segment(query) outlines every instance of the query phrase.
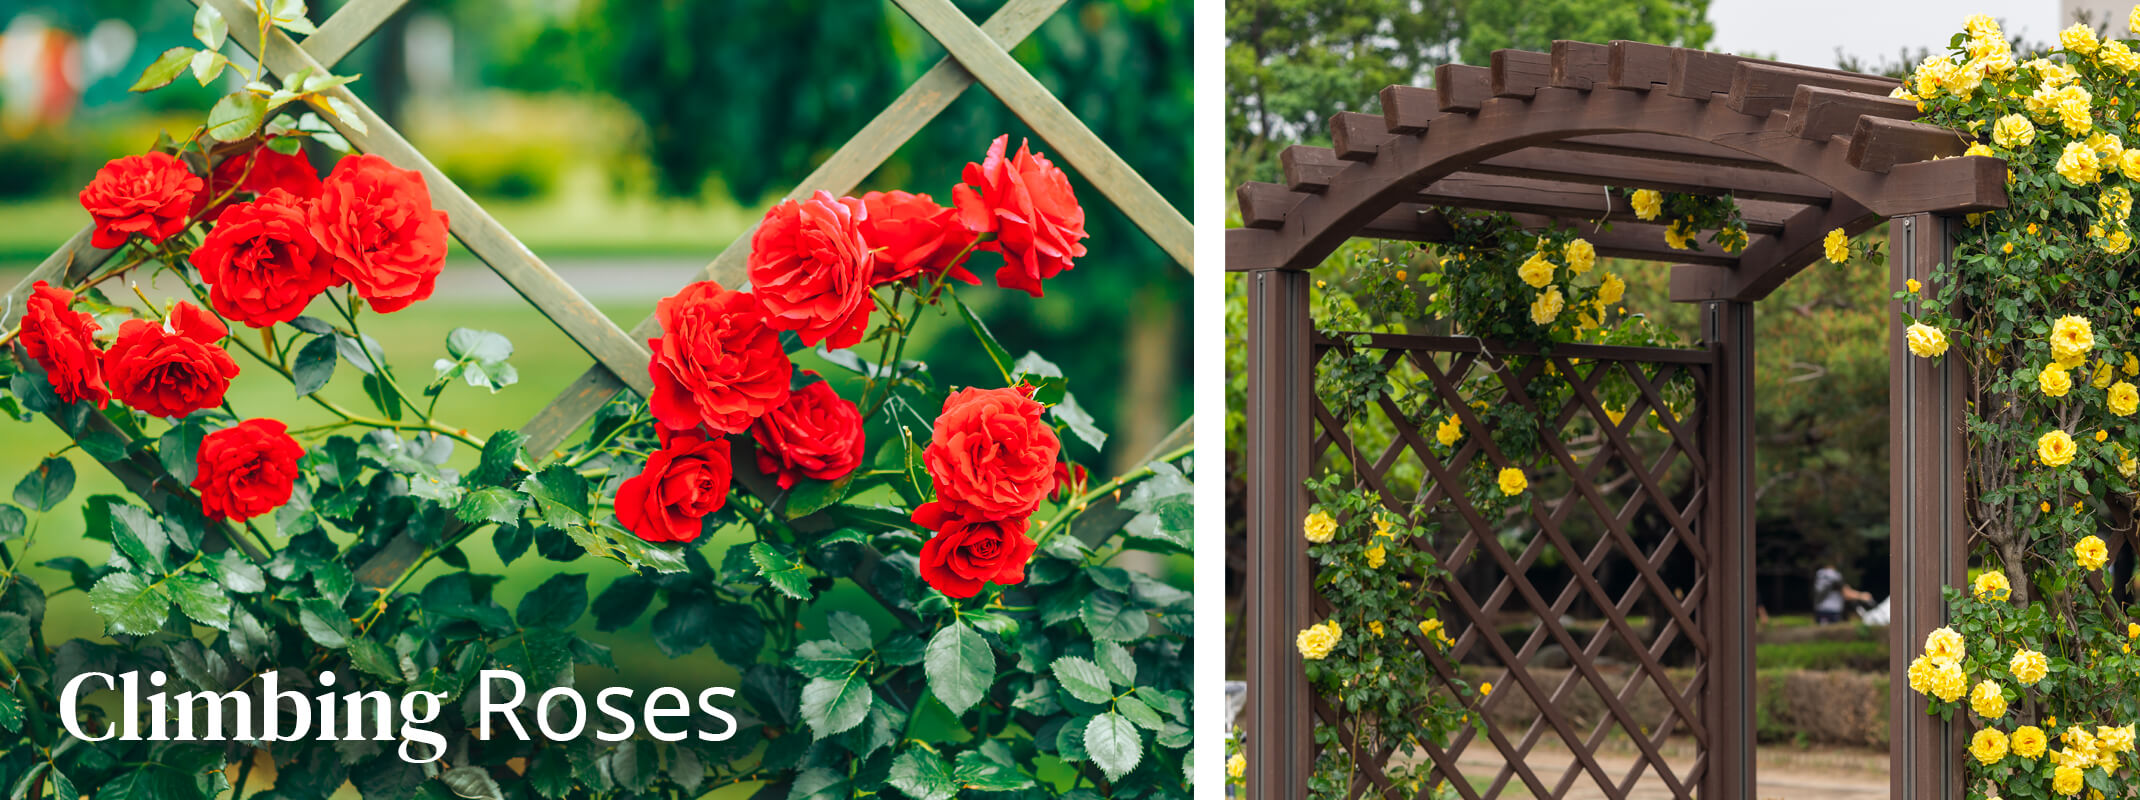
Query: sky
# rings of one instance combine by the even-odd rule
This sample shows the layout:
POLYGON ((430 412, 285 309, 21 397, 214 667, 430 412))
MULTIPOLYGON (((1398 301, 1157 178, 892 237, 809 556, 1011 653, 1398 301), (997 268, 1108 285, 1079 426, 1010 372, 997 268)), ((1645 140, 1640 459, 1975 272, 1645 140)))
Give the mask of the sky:
MULTIPOLYGON (((1709 13, 1717 33, 1708 50, 1773 57, 1783 61, 1821 66, 1835 66, 1837 47, 1871 64, 1896 61, 1899 49, 1926 47, 1941 51, 1969 13, 1987 13, 2000 20, 2005 31, 2039 42, 2051 41, 2071 20, 2061 21, 2060 0, 1784 0, 1712 0, 1709 13)), ((2113 28, 2125 27, 2122 12, 2113 28)))

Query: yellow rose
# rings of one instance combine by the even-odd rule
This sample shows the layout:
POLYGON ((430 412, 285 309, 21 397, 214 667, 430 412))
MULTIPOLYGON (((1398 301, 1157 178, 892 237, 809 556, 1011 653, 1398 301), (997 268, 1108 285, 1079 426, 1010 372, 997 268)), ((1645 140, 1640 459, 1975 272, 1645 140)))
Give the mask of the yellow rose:
POLYGON ((2107 254, 2115 255, 2121 254, 2129 249, 2132 243, 2131 234, 2122 228, 2117 228, 2100 237, 2099 247, 2107 254))
POLYGON ((2022 114, 2008 114, 1998 119, 1994 125, 1992 135, 1994 143, 2010 150, 2016 150, 2032 145, 2035 134, 2035 126, 2022 114))
POLYGON ((1424 619, 1419 624, 1419 628, 1423 634, 1432 637, 1436 635, 1442 631, 1443 625, 1442 621, 1438 619, 1424 619))
POLYGON ((1906 331, 1906 341, 1911 352, 1919 357, 1931 358, 1940 356, 1947 350, 1948 342, 1941 331, 1923 323, 1912 323, 1906 331))
POLYGON ((1846 233, 1840 227, 1830 231, 1823 240, 1824 252, 1826 259, 1838 265, 1846 263, 1851 257, 1851 242, 1846 233))
POLYGON ((2004 573, 1996 569, 1986 569, 1978 575, 1974 582, 1973 593, 1978 599, 2003 601, 2009 598, 2011 593, 2010 585, 2004 573))
POLYGON ((1906 291, 1913 294, 1917 293, 1922 289, 1922 284, 1914 278, 1906 279, 1905 285, 1906 291))
POLYGON ((1363 553, 1369 568, 1376 569, 1382 567, 1386 560, 1386 549, 1379 539, 1363 553))
POLYGON ((2094 132, 2084 140, 2085 144, 2096 151, 2100 160, 2106 164, 2113 164, 2122 154, 2124 148, 2121 141, 2115 135, 2105 131, 2094 132))
POLYGON ((1605 406, 1604 411, 1611 424, 1617 426, 1623 421, 1627 413, 1625 408, 1610 406, 1605 406))
POLYGON ((1336 528, 1336 523, 1334 519, 1324 512, 1316 511, 1307 516, 1304 521, 1304 538, 1311 543, 1327 543, 1333 538, 1336 528))
POLYGON ((1946 702, 1955 702, 1965 695, 1968 689, 1966 676, 1958 663, 1937 660, 1933 665, 1930 677, 1931 694, 1946 702))
POLYGON ((1957 67, 1947 55, 1932 55, 1923 60, 1913 73, 1910 84, 1920 98, 1925 99, 1936 97, 1947 82, 1950 75, 1957 67))
POLYGON ((1382 622, 1378 621, 1371 621, 1367 624, 1372 635, 1377 638, 1383 638, 1385 629, 1382 622))
POLYGON ((1987 157, 1995 157, 1995 152, 1987 145, 1980 142, 1976 142, 1969 145, 1965 150, 1964 157, 1971 157, 1978 156, 1987 157))
POLYGON ((1951 628, 1943 626, 1934 630, 1928 634, 1925 644, 1924 655, 1934 661, 1959 662, 1966 657, 1966 647, 1963 637, 1951 628))
POLYGON ((1543 288, 1551 282, 1555 268, 1554 264, 1545 258, 1542 254, 1535 253, 1520 266, 1517 273, 1524 282, 1535 288, 1543 288))
POLYGON ((1615 304, 1620 302, 1624 295, 1626 284, 1621 277, 1613 273, 1607 273, 1599 287, 1598 299, 1605 304, 1615 304))
POLYGON ((1340 626, 1334 619, 1320 624, 1312 625, 1297 634, 1296 645, 1304 660, 1321 660, 1327 657, 1339 641, 1342 633, 1340 626))
POLYGON ((2140 390, 2130 383, 2123 381, 2119 381, 2109 385, 2107 402, 2112 413, 2121 416, 2131 416, 2140 406, 2140 390))
POLYGON ((2059 175, 2072 185, 2079 186, 2093 184, 2100 179, 2100 165, 2095 151, 2080 142, 2068 142, 2056 165, 2056 170, 2059 175))
POLYGON ((2099 726, 2096 734, 2099 747, 2113 753, 2122 753, 2131 752, 2134 748, 2134 728, 2131 724, 2124 726, 2099 726))
POLYGON ((2078 794, 2083 785, 2083 775, 2081 770, 2069 765, 2060 765, 2054 769, 2053 789, 2061 794, 2070 796, 2078 794))
POLYGON ((1564 248, 1563 255, 1573 273, 1578 274, 1587 273, 1594 265, 1596 258, 1596 252, 1594 246, 1586 240, 1578 238, 1569 242, 1564 248))
POLYGON ((1644 189, 1633 192, 1630 202, 1639 220, 1650 221, 1655 220, 1661 212, 1662 202, 1662 196, 1657 190, 1644 189))
POLYGON ((1245 754, 1236 753, 1227 760, 1226 771, 1229 777, 1236 780, 1241 779, 1245 776, 1246 764, 1245 754))
POLYGON ((2007 711, 2007 703, 2002 690, 1996 683, 1990 680, 1984 680, 1977 684, 1970 694, 1971 707, 1978 715, 1987 719, 1998 719, 2007 711))
POLYGON ((2070 135, 2078 136, 2091 130, 2093 126, 2092 113, 2092 96, 2084 89, 2078 86, 2069 86, 2062 90, 2055 111, 2063 129, 2070 135))
POLYGON ((2061 397, 2067 394, 2073 385, 2067 371, 2053 364, 2045 367, 2039 372, 2037 382, 2043 394, 2053 397, 2061 397))
POLYGON ((1500 491, 1505 495, 1513 496, 1524 492, 1528 485, 1527 479, 1522 470, 1512 467, 1500 469, 1497 480, 1500 491))
POLYGON ((2140 33, 2140 5, 2136 5, 2129 14, 2128 24, 2130 32, 2140 33))
POLYGON ((2009 670, 2019 684, 2026 686, 2035 684, 2047 675, 2047 659, 2042 653, 2026 648, 2018 650, 2009 662, 2009 670))
POLYGON ((1971 738, 1970 753, 1983 764, 1988 765, 1996 763, 2004 758, 2008 751, 2008 738, 2003 732, 1992 728, 1985 728, 1977 731, 1971 738))
POLYGON ((2038 457, 2046 466, 2057 467, 2062 466, 2072 461, 2076 452, 2075 444, 2070 436, 2064 431, 2055 429, 2039 437, 2038 443, 2038 457))
POLYGON ((1695 235, 1698 231, 1686 224, 1684 220, 1674 220, 1667 227, 1665 231, 1665 237, 1668 247, 1675 250, 1683 250, 1690 249, 1695 235))
POLYGON ((2121 223, 2129 219, 2133 202, 2133 198, 2129 190, 2124 187, 2114 187, 2105 191, 2099 200, 2099 207, 2104 214, 2113 218, 2121 223))
POLYGON ((2092 324, 2085 318, 2074 315, 2064 315, 2053 322, 2049 343, 2054 358, 2064 366, 2076 366, 2084 360, 2093 347, 2092 324))
POLYGON ((1937 665, 1932 659, 1922 656, 1913 659, 1906 672, 1908 686, 1911 690, 1921 694, 1929 694, 1932 683, 1932 673, 1937 665))
POLYGON ((2009 738, 2012 751, 2017 755, 2030 759, 2036 759, 2043 755, 2047 744, 2047 737, 2039 727, 2024 725, 2013 731, 2009 738))
POLYGON ((1436 440, 1445 447, 1450 447, 1462 438, 1464 432, 1460 419, 1453 414, 1445 418, 1443 422, 1436 428, 1436 440))
POLYGON ((2116 469, 2123 478, 2131 479, 2135 476, 2136 472, 2140 472, 2140 458, 2128 453, 2120 446, 2118 450, 2119 458, 2116 469))
POLYGON ((1530 306, 1530 318, 1537 325, 1550 325, 1565 308, 1565 299, 1558 287, 1551 287, 1540 293, 1530 306))
POLYGON ((1489 696, 1493 690, 1493 684, 1490 682, 1482 682, 1479 686, 1478 690, 1481 697, 1489 696))
POLYGON ((2077 561, 2085 570, 2094 571, 2099 569, 2107 562, 2108 554, 2106 545, 2100 538, 2090 535, 2083 538, 2073 546, 2073 551, 2077 561))
POLYGON ((2112 365, 2107 361, 2098 363, 2090 382, 2091 387, 2098 389, 2107 389, 2114 374, 2112 365))
POLYGON ((2099 45, 2093 30, 2087 24, 2078 23, 2060 32, 2059 39, 2062 46, 2066 49, 2084 56, 2094 54, 2099 45))
POLYGON ((1993 39, 2003 41, 2003 35, 1998 24, 1995 19, 1988 15, 1979 13, 1968 16, 1964 21, 1964 27, 1970 37, 1974 39, 1993 39))
POLYGON ((2123 374, 2129 377, 2134 376, 2140 376, 2140 358, 2136 358, 2134 354, 2128 353, 2124 355, 2123 364, 2121 370, 2123 374))

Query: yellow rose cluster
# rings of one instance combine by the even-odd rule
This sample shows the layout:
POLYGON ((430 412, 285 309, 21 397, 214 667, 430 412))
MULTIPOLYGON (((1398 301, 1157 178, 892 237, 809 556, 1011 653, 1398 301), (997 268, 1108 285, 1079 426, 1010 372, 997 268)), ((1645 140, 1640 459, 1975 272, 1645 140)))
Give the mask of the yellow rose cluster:
POLYGON ((1961 635, 1950 628, 1940 627, 1927 636, 1924 653, 1912 661, 1907 670, 1908 684, 1913 691, 1937 697, 1942 701, 1953 702, 1961 698, 1969 689, 1966 676, 1959 662, 1966 656, 1966 647, 1961 635))
POLYGON ((1342 628, 1336 620, 1326 620, 1325 622, 1310 626, 1296 634, 1296 645, 1301 655, 1305 660, 1318 661, 1327 657, 1342 638, 1342 628))

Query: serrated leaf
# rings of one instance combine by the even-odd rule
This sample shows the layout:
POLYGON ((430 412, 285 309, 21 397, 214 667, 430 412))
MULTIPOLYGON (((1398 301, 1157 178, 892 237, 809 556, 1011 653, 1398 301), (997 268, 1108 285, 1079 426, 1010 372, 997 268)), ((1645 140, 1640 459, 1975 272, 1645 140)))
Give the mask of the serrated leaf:
POLYGON ((493 522, 508 526, 518 521, 528 497, 511 490, 494 487, 486 487, 467 493, 455 507, 455 516, 465 523, 493 522))
POLYGON ((233 142, 247 138, 259 129, 269 109, 267 99, 242 90, 224 96, 210 109, 207 133, 211 138, 221 142, 233 142))
POLYGON ((230 630, 233 601, 212 578, 202 575, 189 573, 172 577, 169 582, 170 588, 180 610, 188 617, 202 624, 221 630, 230 630))
POLYGON ((1094 418, 1078 405, 1074 395, 1066 392, 1060 402, 1050 407, 1049 412, 1053 417, 1067 425, 1071 433, 1096 451, 1102 450, 1108 437, 1107 433, 1098 427, 1094 418))
POLYGON ((996 669, 994 655, 982 634, 960 621, 939 631, 931 638, 924 660, 924 667, 931 690, 955 715, 962 715, 985 695, 994 682, 996 669))
POLYGON ((979 751, 969 750, 959 756, 953 777, 961 787, 978 791, 991 792, 1017 791, 1032 786, 1033 780, 1009 765, 988 758, 979 751))
POLYGON ((474 800, 503 800, 502 790, 493 778, 482 768, 473 766, 463 766, 443 771, 438 778, 457 796, 474 800))
POLYGON ((329 383, 338 361, 337 342, 333 336, 317 336, 306 343, 298 352, 292 370, 292 380, 298 397, 312 394, 329 383))
POLYGON ((807 577, 798 565, 790 561, 769 545, 763 542, 752 543, 749 549, 750 558, 758 568, 758 574, 764 577, 776 589, 789 597, 807 601, 811 596, 807 577))
POLYGON ((892 762, 888 783, 912 800, 950 800, 957 795, 959 787, 954 781, 952 771, 937 754, 919 747, 913 747, 899 753, 892 762))
POLYGON ((128 90, 134 92, 146 92, 166 86, 187 70, 196 52, 194 48, 181 46, 168 49, 158 56, 128 90))
MULTIPOLYGON (((205 86, 220 75, 229 62, 227 57, 212 50, 203 50, 196 53, 191 60, 190 68, 200 85, 205 86)), ((209 8, 203 4, 202 9, 209 8)))
POLYGON ((588 486, 584 478, 570 468, 560 464, 554 464, 522 482, 520 489, 534 501, 546 524, 559 528, 568 528, 586 524, 589 512, 588 486))
POLYGON ((1136 725, 1155 732, 1163 730, 1165 723, 1157 712, 1135 695, 1128 695, 1118 699, 1115 705, 1116 711, 1136 725))
POLYGON ((1095 716, 1085 729, 1084 745, 1093 762, 1100 767, 1110 780, 1118 780, 1136 768, 1141 759, 1141 737, 1133 723, 1117 713, 1110 712, 1095 716))
POLYGON ((587 578, 586 574, 557 574, 524 596, 516 610, 516 618, 522 626, 561 629, 568 628, 584 614, 589 602, 589 593, 586 586, 587 578))
POLYGON ((1079 615, 1095 639, 1106 641, 1131 641, 1148 633, 1150 627, 1149 616, 1144 610, 1128 606, 1123 594, 1108 590, 1097 590, 1086 596, 1080 604, 1079 615))
POLYGON ((73 490, 76 480, 76 473, 70 461, 60 457, 48 457, 18 482, 13 491, 13 500, 22 506, 36 511, 50 511, 57 507, 73 490))
POLYGON ((1100 642, 1095 647, 1095 661, 1114 685, 1135 686, 1137 670, 1134 658, 1127 648, 1117 642, 1100 642))
POLYGON ((801 714, 818 740, 852 729, 865 718, 873 701, 874 695, 864 674, 859 670, 843 678, 833 679, 814 679, 804 687, 801 697, 801 714))
POLYGON ((332 649, 340 649, 346 647, 350 638, 354 635, 354 625, 337 604, 322 598, 304 599, 300 605, 300 625, 308 636, 317 644, 332 649))
POLYGON ((228 24, 221 12, 211 3, 204 2, 199 5, 192 22, 192 35, 211 51, 220 48, 227 38, 228 24))
POLYGON ((25 715, 19 702, 12 692, 0 692, 0 728, 12 732, 17 732, 21 730, 25 715))
POLYGON ((88 592, 91 609, 104 618, 110 632, 131 635, 146 635, 160 630, 174 602, 164 585, 147 583, 134 573, 116 572, 104 577, 88 592))
POLYGON ((166 573, 164 559, 169 543, 166 529, 144 509, 127 503, 115 503, 108 507, 113 546, 138 568, 166 573))
POLYGON ((1056 659, 1052 666, 1052 670, 1058 682, 1071 696, 1089 703, 1107 703, 1115 697, 1109 678, 1101 667, 1091 661, 1075 656, 1065 656, 1056 659))

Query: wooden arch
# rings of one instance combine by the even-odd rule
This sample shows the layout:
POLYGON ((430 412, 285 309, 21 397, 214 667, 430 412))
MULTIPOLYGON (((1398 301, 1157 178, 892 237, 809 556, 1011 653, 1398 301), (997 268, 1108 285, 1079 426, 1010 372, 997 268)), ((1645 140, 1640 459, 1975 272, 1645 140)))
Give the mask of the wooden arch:
MULTIPOLYGON (((1309 310, 1310 272, 1351 237, 1438 242, 1451 233, 1443 208, 1503 211, 1525 228, 1573 227, 1603 255, 1670 263, 1672 300, 1703 303, 1703 339, 1714 365, 1708 469, 1718 531, 1703 614, 1716 657, 1700 688, 1710 741, 1682 796, 1753 797, 1752 397, 1753 303, 1823 256, 1822 238, 1838 227, 1854 235, 1893 219, 1889 283, 1935 279, 1966 213, 2006 207, 2006 164, 1996 158, 1963 156, 1972 135, 1918 122, 1916 103, 1889 97, 1898 82, 1890 78, 1633 42, 1559 42, 1547 53, 1497 50, 1489 67, 1446 65, 1435 70, 1435 89, 1393 85, 1380 93, 1382 115, 1342 113, 1330 119, 1331 147, 1292 147, 1283 152, 1284 184, 1247 183, 1236 190, 1244 227, 1227 231, 1226 269, 1248 273, 1247 343, 1248 585, 1257 588, 1244 602, 1249 659, 1249 790, 1254 798, 1301 797, 1312 765, 1312 697, 1292 635, 1314 619, 1311 566, 1297 528, 1310 503, 1302 486, 1313 458, 1315 329, 1309 310), (1703 243, 1688 251, 1667 248, 1662 225, 1642 222, 1614 187, 1732 196, 1744 215, 1751 240, 1736 254, 1703 243)), ((1898 312, 1891 312, 1891 647, 1895 672, 1945 612, 1939 588, 1966 575, 1966 547, 1951 533, 1961 516, 1961 368, 1905 356, 1898 312)), ((1922 714, 1907 692, 1890 697, 1893 796, 1958 797, 1958 729, 1922 714)))
POLYGON ((1579 226, 1604 255, 1676 262, 1672 293, 1675 300, 1757 300, 1821 255, 1821 237, 1838 226, 1856 234, 1887 218, 1920 213, 1957 213, 2005 207, 2004 163, 1989 157, 1959 157, 1968 142, 1959 132, 1914 121, 1916 104, 1888 97, 1894 79, 1624 41, 1607 45, 1561 41, 1549 53, 1497 50, 1489 67, 1446 65, 1436 70, 1436 89, 1392 85, 1381 92, 1382 116, 1345 112, 1332 117, 1330 148, 1295 146, 1284 152, 1285 184, 1248 183, 1236 190, 1245 227, 1228 231, 1228 270, 1310 269, 1352 236, 1433 241, 1446 233, 1441 206, 1509 211, 1525 226, 1579 226), (1752 238, 1744 251, 1732 255, 1707 244, 1684 252, 1665 248, 1661 226, 1641 223, 1606 186, 1733 196, 1740 200, 1752 238), (1616 219, 1610 232, 1596 224, 1616 219))

